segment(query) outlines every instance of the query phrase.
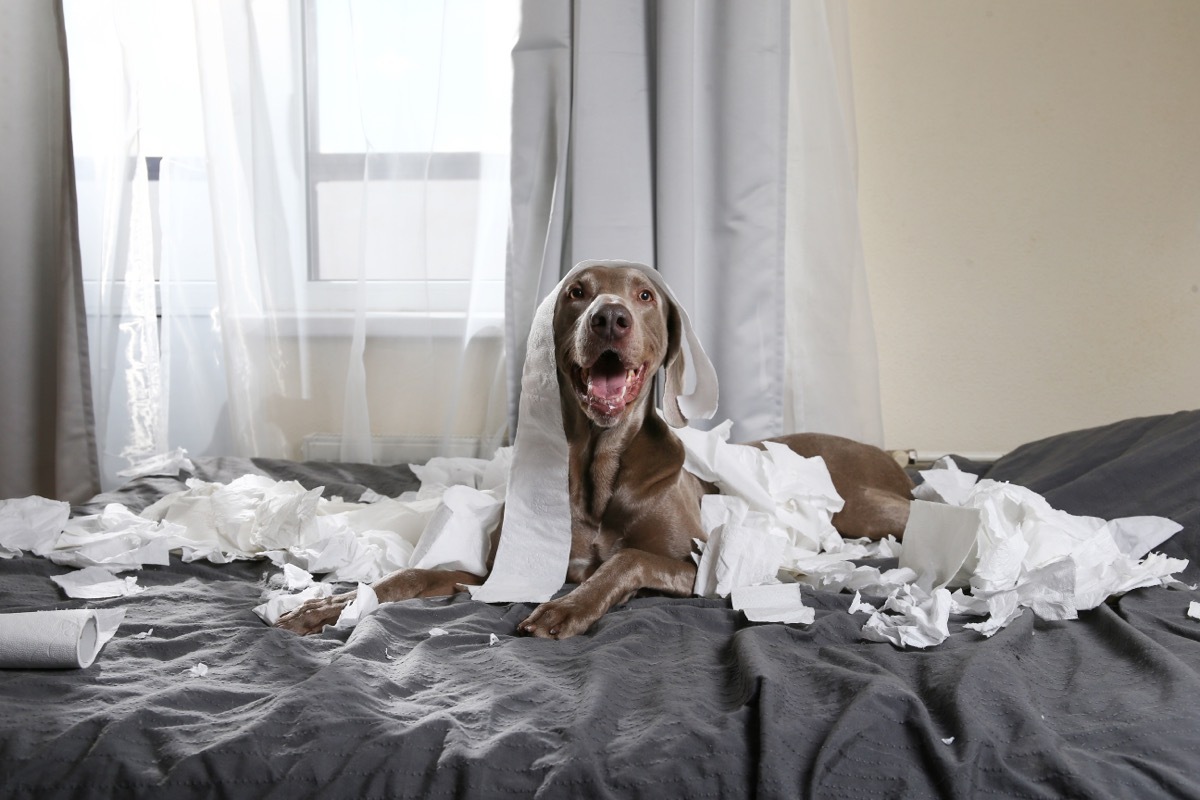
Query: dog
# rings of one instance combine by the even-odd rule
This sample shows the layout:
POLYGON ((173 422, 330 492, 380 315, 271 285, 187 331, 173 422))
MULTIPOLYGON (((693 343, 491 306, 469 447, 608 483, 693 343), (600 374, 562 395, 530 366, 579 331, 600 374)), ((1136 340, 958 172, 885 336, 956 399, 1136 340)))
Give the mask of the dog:
MULTIPOLYGON (((517 628, 523 634, 562 640, 585 632, 610 609, 643 590, 682 597, 691 595, 696 575, 692 540, 707 540, 700 519, 701 498, 717 488, 684 470, 684 447, 653 404, 654 382, 661 367, 669 383, 683 384, 682 327, 680 311, 641 270, 628 267, 588 267, 563 286, 553 309, 553 339, 564 430, 568 445, 568 485, 571 521, 571 545, 565 580, 578 586, 563 596, 541 603, 517 628)), ((913 485, 905 471, 883 450, 848 439, 824 434, 795 434, 775 439, 805 457, 822 456, 844 505, 831 522, 844 538, 901 538, 907 522, 913 485)), ((452 570, 400 569, 372 584, 380 602, 453 594, 481 584, 485 576, 452 570)), ((352 592, 311 601, 282 616, 276 626, 302 634, 317 632, 335 620, 356 595, 352 592)), ((491 536, 490 572, 503 528, 503 520, 491 536)))

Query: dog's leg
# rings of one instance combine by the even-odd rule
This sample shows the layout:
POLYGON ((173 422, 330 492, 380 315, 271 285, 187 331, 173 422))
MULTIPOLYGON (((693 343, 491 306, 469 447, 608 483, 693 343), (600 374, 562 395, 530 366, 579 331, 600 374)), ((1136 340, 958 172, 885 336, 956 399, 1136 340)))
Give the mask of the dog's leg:
MULTIPOLYGON (((458 586, 481 585, 483 578, 467 572, 431 569, 402 569, 393 572, 373 583, 372 587, 381 603, 423 597, 452 595, 460 590, 458 586)), ((305 635, 321 631, 325 625, 334 623, 343 611, 356 597, 355 591, 342 594, 308 601, 294 610, 280 617, 275 626, 305 635)))
POLYGON ((696 565, 690 560, 675 559, 634 549, 625 549, 618 552, 605 562, 585 581, 565 596, 539 605, 529 617, 517 627, 520 632, 544 638, 564 639, 584 632, 613 606, 625 601, 640 589, 651 589, 675 596, 685 597, 691 594, 695 583, 696 565))

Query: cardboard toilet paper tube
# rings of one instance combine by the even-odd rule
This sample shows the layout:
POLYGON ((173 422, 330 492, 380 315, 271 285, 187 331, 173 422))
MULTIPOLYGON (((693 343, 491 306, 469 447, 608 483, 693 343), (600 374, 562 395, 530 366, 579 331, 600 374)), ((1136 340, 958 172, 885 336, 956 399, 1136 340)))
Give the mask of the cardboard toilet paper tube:
POLYGON ((99 651, 100 641, 96 611, 89 609, 72 609, 0 614, 0 668, 85 668, 91 665, 99 651))

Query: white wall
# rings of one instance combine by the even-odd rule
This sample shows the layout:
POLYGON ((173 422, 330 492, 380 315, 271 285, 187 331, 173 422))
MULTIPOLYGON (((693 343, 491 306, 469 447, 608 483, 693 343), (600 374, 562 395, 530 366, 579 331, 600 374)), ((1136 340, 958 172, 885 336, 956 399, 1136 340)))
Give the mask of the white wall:
POLYGON ((860 209, 880 359, 885 435, 888 447, 941 451, 1002 451, 1042 436, 1125 418, 1200 407, 1200 2, 1185 0, 907 0, 903 3, 851 2, 850 26, 859 145, 860 209))

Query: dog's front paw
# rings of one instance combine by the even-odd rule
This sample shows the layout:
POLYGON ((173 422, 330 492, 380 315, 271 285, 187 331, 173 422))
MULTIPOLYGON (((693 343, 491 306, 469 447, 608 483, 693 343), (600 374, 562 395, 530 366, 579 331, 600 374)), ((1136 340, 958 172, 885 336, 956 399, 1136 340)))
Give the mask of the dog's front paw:
POLYGON ((340 595, 309 600, 295 609, 280 616, 275 626, 303 635, 320 632, 325 625, 335 623, 343 611, 356 597, 356 592, 351 591, 340 595))
POLYGON ((598 611, 586 603, 568 595, 539 605, 527 619, 518 625, 518 632, 543 638, 565 639, 585 632, 603 614, 603 610, 598 611))

